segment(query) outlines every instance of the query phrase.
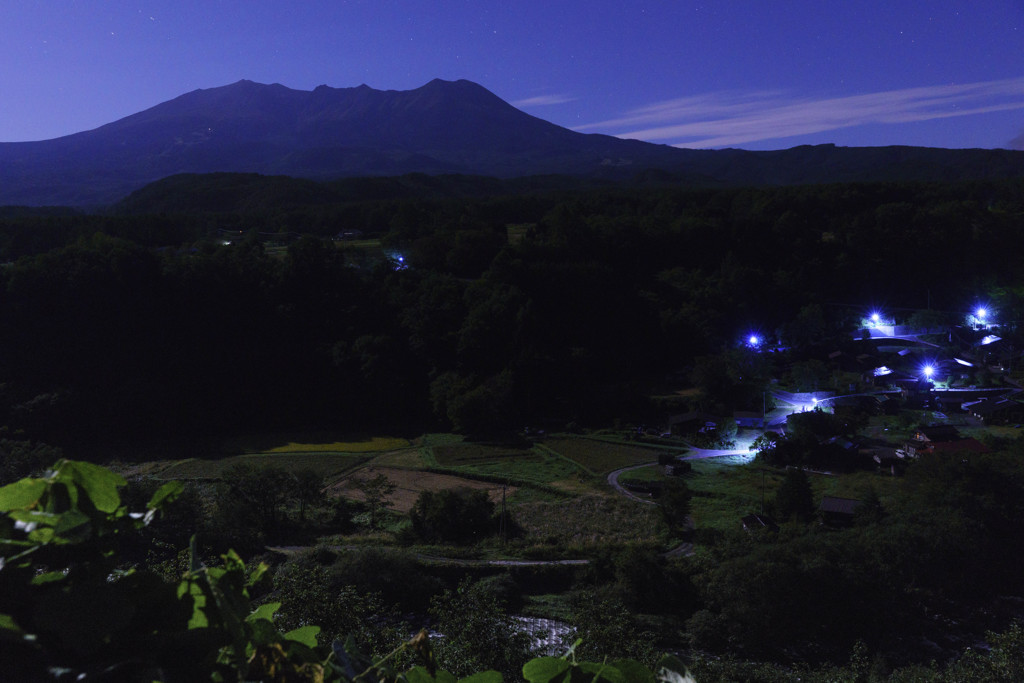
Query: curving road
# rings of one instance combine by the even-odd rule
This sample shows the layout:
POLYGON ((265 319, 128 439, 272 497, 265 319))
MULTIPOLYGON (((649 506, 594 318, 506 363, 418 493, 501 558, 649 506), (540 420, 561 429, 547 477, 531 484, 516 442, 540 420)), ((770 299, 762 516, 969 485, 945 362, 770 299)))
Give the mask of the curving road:
POLYGON ((609 473, 607 479, 608 483, 618 492, 638 502, 646 504, 655 505, 656 503, 652 500, 638 496, 624 488, 617 480, 622 473, 658 464, 656 460, 652 462, 645 463, 615 470, 609 473))
MULTIPOLYGON (((638 496, 624 488, 618 481, 619 475, 626 472, 658 464, 654 461, 615 470, 608 474, 607 481, 617 492, 643 504, 656 505, 656 501, 638 496)), ((677 546, 660 554, 664 557, 690 556, 695 554, 693 542, 682 542, 677 546)), ((688 526, 691 530, 695 527, 692 517, 688 517, 688 526)), ((714 457, 709 454, 700 457, 714 457)), ((729 450, 728 454, 736 454, 729 450)))

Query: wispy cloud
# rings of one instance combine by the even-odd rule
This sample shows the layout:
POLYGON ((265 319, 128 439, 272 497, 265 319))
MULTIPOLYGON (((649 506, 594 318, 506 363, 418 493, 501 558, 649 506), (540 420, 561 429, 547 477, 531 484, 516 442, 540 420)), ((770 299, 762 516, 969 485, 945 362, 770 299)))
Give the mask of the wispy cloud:
POLYGON ((518 100, 510 103, 517 108, 524 108, 546 106, 556 105, 571 102, 577 99, 577 98, 564 94, 552 94, 548 95, 544 95, 518 100))
POLYGON ((779 91, 737 92, 733 91, 712 93, 670 100, 635 109, 618 118, 577 127, 576 130, 598 130, 622 137, 670 143, 678 147, 707 148, 733 146, 749 142, 804 135, 872 123, 906 123, 1024 108, 1024 77, 996 81, 921 87, 834 98, 796 98, 779 91))

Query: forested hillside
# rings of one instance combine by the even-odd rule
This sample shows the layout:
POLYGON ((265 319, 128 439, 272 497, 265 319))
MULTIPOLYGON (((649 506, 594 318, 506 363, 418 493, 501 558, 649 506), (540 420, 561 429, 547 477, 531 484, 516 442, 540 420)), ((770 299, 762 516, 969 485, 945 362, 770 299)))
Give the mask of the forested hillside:
MULTIPOLYGON (((0 355, 4 422, 13 429, 67 445, 175 434, 201 435, 266 424, 389 425, 408 428, 447 423, 468 432, 508 430, 539 421, 593 423, 643 412, 651 384, 692 366, 694 358, 732 344, 752 328, 779 333, 780 344, 823 343, 794 322, 802 311, 838 338, 872 305, 966 311, 969 297, 992 296, 1007 319, 1021 319, 1020 182, 943 185, 832 185, 777 189, 698 191, 665 188, 511 192, 479 196, 480 184, 468 183, 438 199, 435 187, 399 199, 390 180, 377 199, 308 204, 295 201, 215 213, 200 198, 190 213, 131 215, 30 215, 3 219, 0 228, 4 297, 0 304, 0 355), (322 240, 355 229, 373 242, 322 240)), ((225 179, 214 177, 210 192, 219 197, 225 179)))
POLYGON ((229 677, 273 665, 281 680, 352 680, 397 647, 380 676, 427 680, 427 670, 409 669, 425 643, 407 638, 421 626, 437 627, 436 661, 459 677, 490 669, 540 682, 591 673, 605 657, 622 671, 606 679, 654 681, 659 652, 678 653, 700 680, 1014 681, 1024 669, 1020 616, 1024 439, 1014 418, 994 426, 962 413, 952 420, 928 402, 933 383, 908 370, 902 390, 871 371, 933 353, 959 369, 940 381, 949 391, 1014 391, 1022 375, 1024 182, 1012 181, 940 184, 888 183, 710 190, 673 187, 661 176, 633 185, 419 176, 329 183, 222 174, 168 178, 104 214, 12 208, 0 212, 0 455, 0 513, 0 630, 39 671, 58 664, 93 676, 113 665, 162 666, 180 680, 212 670, 229 677), (533 657, 512 613, 564 618, 582 641, 568 658, 522 668, 533 657), (935 329, 913 351, 871 345, 861 328, 877 308, 889 319, 935 329), (766 430, 773 396, 820 390, 871 400, 827 408, 794 405, 785 430, 766 430), (913 461, 895 453, 933 421, 970 430, 970 437, 913 461), (829 524, 820 503, 828 495, 858 503, 844 524, 829 524), (761 418, 760 439, 733 443, 744 411, 761 418), (659 433, 672 412, 697 420, 691 431, 659 433), (776 517, 759 532, 744 526, 753 513, 776 517), (1005 352, 988 362, 984 347, 997 335, 1005 352), (271 569, 248 568, 236 552, 274 564, 271 569), (352 435, 305 443, 296 434, 352 435), (428 474, 449 485, 410 484, 428 474), (62 600, 77 608, 61 621, 62 600))

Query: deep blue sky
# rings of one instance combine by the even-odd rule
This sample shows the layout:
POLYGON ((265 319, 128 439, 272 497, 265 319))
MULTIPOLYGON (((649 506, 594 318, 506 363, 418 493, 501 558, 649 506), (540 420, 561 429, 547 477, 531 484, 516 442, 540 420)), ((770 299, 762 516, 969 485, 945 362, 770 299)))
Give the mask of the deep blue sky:
POLYGON ((1020 0, 843 0, 730 1, 555 0, 547 2, 471 0, 4 0, 0 5, 0 141, 47 139, 100 126, 195 89, 215 87, 246 79, 308 90, 320 85, 404 90, 419 87, 434 78, 472 80, 533 115, 576 130, 631 136, 661 143, 700 147, 787 148, 798 144, 831 142, 842 145, 904 144, 949 147, 1004 147, 1024 130, 1024 1, 1020 0))

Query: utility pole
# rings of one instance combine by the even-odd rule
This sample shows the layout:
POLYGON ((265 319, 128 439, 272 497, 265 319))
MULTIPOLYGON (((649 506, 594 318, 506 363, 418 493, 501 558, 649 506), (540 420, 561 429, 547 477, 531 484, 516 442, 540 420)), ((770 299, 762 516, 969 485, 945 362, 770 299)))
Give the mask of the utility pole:
POLYGON ((505 546, 507 534, 506 513, 506 495, 507 483, 502 486, 502 503, 500 521, 500 529, 499 529, 502 545, 505 546))

